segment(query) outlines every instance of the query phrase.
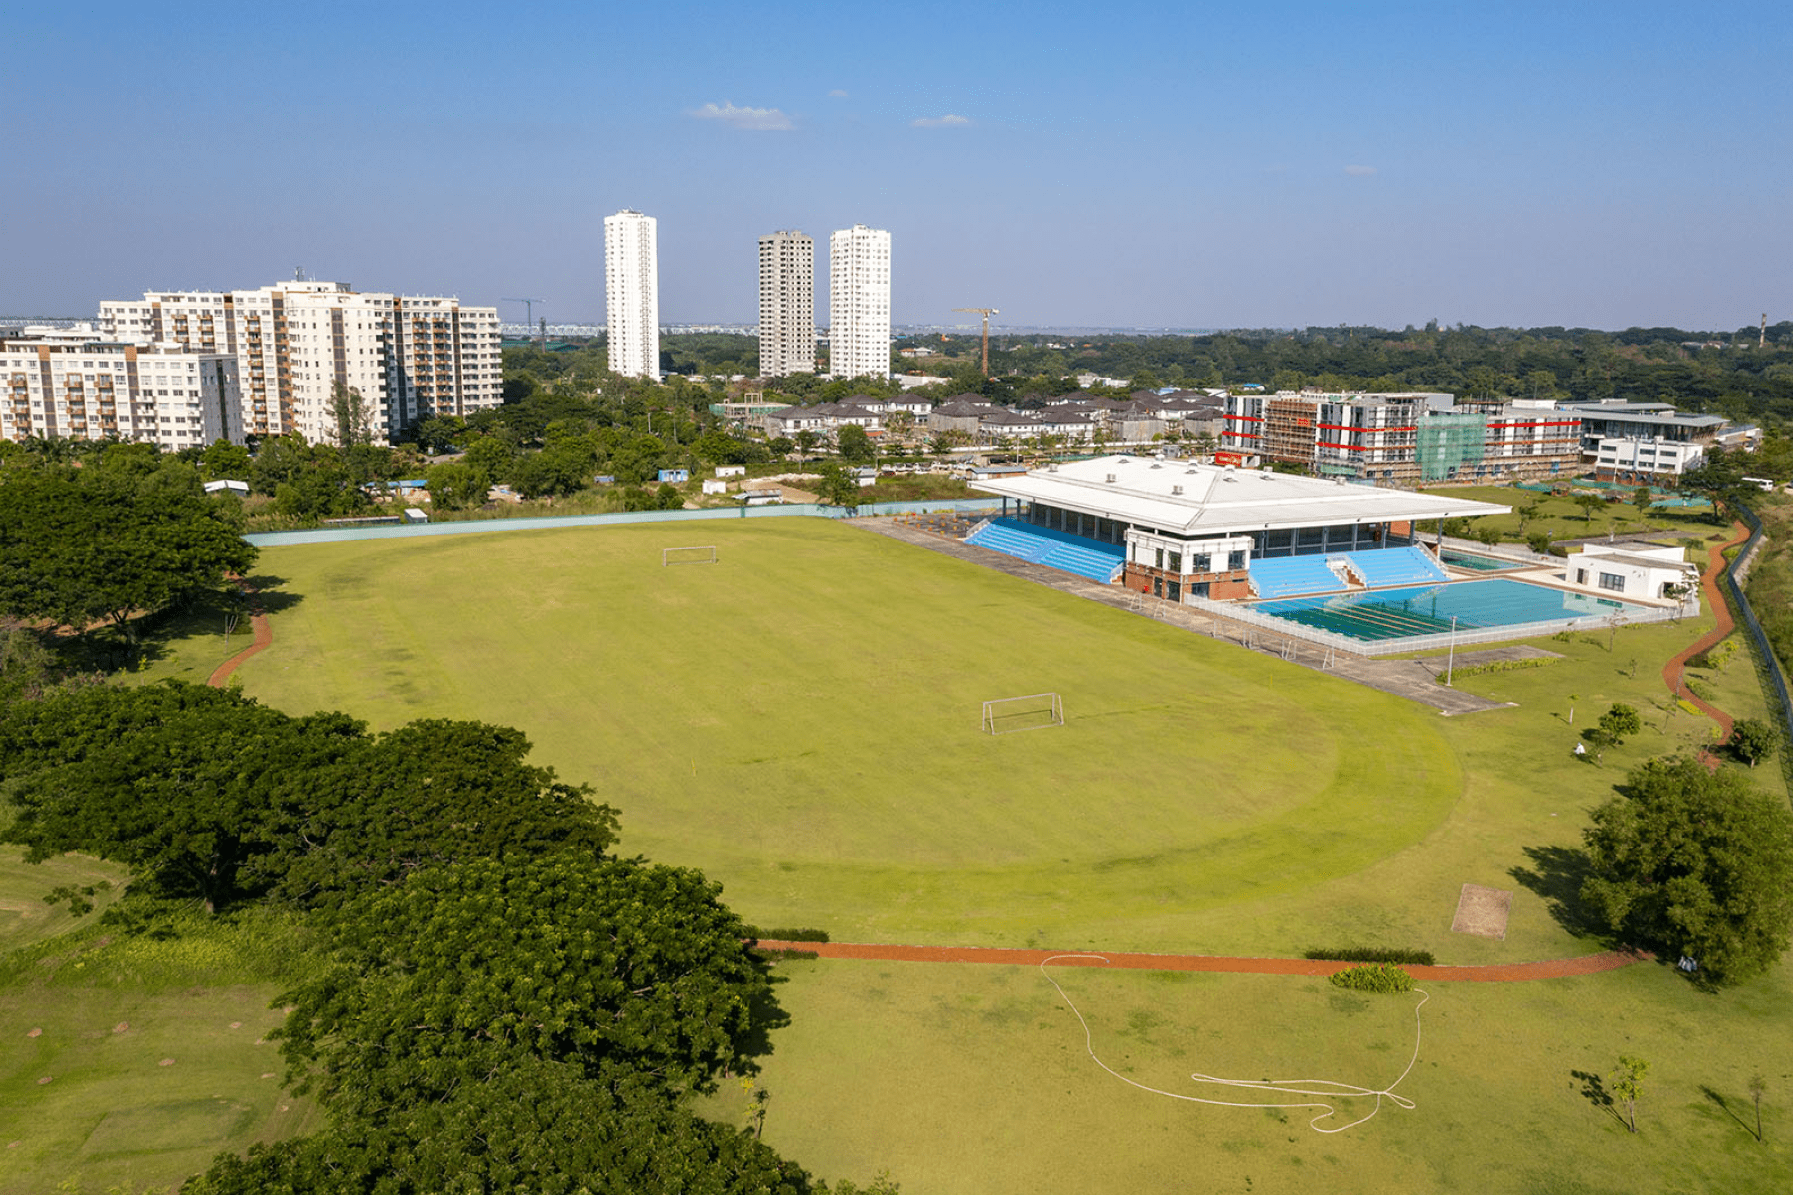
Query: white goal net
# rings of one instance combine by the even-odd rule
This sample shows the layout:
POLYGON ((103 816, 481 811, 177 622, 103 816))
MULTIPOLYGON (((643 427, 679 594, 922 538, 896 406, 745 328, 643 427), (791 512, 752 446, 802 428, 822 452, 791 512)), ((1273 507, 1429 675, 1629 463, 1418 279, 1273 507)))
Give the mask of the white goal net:
POLYGON ((1013 731, 1063 725, 1064 719, 1062 700, 1058 693, 1039 694, 984 701, 982 707, 982 730, 990 734, 1001 734, 1013 731))
POLYGON ((673 547, 663 548, 662 559, 663 567, 678 564, 713 564, 718 562, 717 548, 713 545, 707 546, 673 547))

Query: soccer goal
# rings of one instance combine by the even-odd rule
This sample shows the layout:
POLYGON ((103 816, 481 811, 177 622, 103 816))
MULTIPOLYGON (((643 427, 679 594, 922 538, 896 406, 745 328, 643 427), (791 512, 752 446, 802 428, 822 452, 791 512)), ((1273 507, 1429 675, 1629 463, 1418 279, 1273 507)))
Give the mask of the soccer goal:
POLYGON ((662 561, 663 567, 678 564, 713 564, 718 562, 717 548, 713 545, 706 546, 674 547, 663 548, 662 561))
POLYGON ((982 709, 982 729, 989 734, 1001 734, 1014 731, 1064 725, 1063 703, 1058 692, 1031 695, 984 701, 982 709))

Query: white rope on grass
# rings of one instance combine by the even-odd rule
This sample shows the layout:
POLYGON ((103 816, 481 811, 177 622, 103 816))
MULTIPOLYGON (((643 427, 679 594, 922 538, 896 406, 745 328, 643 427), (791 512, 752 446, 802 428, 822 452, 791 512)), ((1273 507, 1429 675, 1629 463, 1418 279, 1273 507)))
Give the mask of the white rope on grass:
POLYGON ((1191 1075, 1193 1082, 1286 1095, 1302 1095, 1326 1098, 1290 1103, 1253 1103, 1231 1102, 1166 1091, 1137 1082, 1107 1065, 1094 1051, 1092 1031, 1079 1009, 1046 969, 1049 963, 1070 959, 1093 960, 1106 964, 1109 960, 1105 956, 1090 954, 1065 954, 1048 957, 1039 964, 1041 972, 1077 1018, 1085 1033, 1086 1051, 1095 1064, 1114 1077, 1138 1089, 1169 1098, 1214 1106, 1244 1108, 1323 1108, 1308 1124, 1316 1132, 1327 1134, 1343 1132, 1376 1116, 1385 1100, 1410 1111, 1416 1104, 1394 1091, 1416 1065, 1420 1042, 1420 1010, 1430 997, 1423 989, 1413 989, 1422 998, 1415 1006, 1415 1043, 1411 1059, 1396 1080, 1383 1089, 1372 1089, 1325 1079, 1244 1080, 1215 1077, 1198 1072, 1191 1075), (1366 1116, 1336 1127, 1324 1127, 1319 1123, 1336 1115, 1336 1107, 1325 1100, 1340 1100, 1372 1097, 1376 1104, 1366 1116))

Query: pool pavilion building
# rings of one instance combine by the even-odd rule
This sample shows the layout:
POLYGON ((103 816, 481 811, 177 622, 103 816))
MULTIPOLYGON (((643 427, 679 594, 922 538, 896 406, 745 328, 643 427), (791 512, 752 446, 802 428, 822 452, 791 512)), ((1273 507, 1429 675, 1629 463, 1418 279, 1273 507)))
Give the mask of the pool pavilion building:
POLYGON ((1230 600, 1444 580, 1433 554, 1419 546, 1421 533, 1441 526, 1443 520, 1507 513, 1509 506, 1229 466, 1121 455, 1047 465, 1020 475, 975 480, 972 488, 1003 497, 1003 517, 992 524, 1024 552, 1029 534, 1089 547, 1062 549, 1085 555, 1101 554, 1113 566, 1107 576, 1077 568, 1072 570, 1173 601, 1204 598, 1230 600))

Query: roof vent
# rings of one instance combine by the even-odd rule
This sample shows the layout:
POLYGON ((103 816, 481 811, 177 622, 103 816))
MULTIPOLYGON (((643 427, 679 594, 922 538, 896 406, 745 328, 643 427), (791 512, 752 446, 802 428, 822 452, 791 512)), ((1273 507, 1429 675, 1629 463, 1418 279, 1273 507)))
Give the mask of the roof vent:
POLYGON ((1112 473, 1105 475, 1105 481, 1108 483, 1115 483, 1117 480, 1117 476, 1112 473))
POLYGON ((1171 489, 1172 496, 1179 496, 1183 494, 1183 486, 1179 485, 1173 485, 1171 489))
POLYGON ((1047 471, 1051 473, 1056 473, 1058 470, 1058 466, 1056 462, 1052 462, 1047 465, 1047 471))
POLYGON ((1153 463, 1149 468, 1156 470, 1162 468, 1162 465, 1158 463, 1153 463))

